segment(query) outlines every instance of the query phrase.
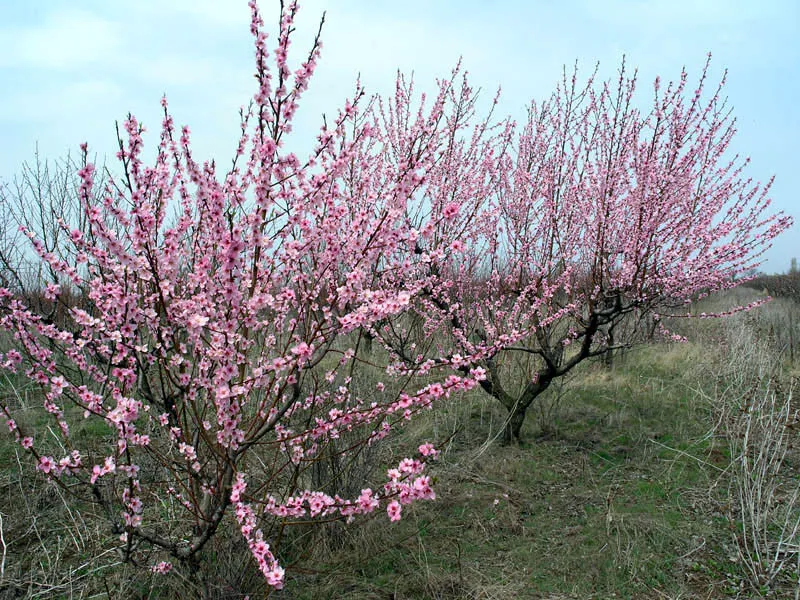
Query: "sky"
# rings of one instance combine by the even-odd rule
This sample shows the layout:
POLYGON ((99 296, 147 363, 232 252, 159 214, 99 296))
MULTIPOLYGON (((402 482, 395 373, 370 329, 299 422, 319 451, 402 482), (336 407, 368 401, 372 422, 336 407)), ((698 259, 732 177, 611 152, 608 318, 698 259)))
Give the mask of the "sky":
MULTIPOLYGON (((309 139, 318 131, 323 113, 334 114, 352 92, 358 75, 369 92, 390 93, 397 70, 412 73, 422 87, 449 73, 460 57, 472 83, 489 97, 501 86, 501 112, 523 120, 530 99, 546 99, 559 79, 563 65, 577 64, 587 76, 599 61, 601 77, 614 77, 624 54, 628 66, 638 68, 644 93, 658 74, 664 80, 677 79, 683 66, 696 81, 710 51, 714 80, 728 68, 727 96, 737 118, 738 133, 730 149, 753 159, 748 175, 764 182, 774 175, 773 206, 793 216, 799 224, 776 241, 762 269, 768 273, 787 270, 792 256, 800 256, 800 115, 800 4, 794 0, 559 0, 310 0, 302 2, 293 47, 304 56, 325 11, 322 58, 295 125, 295 135, 309 139)), ((96 154, 113 156, 116 142, 114 123, 131 112, 146 125, 155 143, 160 121, 160 97, 166 93, 175 122, 192 127, 195 157, 229 161, 235 146, 239 108, 252 96, 254 67, 247 0, 0 0, 0 178, 8 181, 37 150, 42 158, 60 158, 86 141, 96 154)), ((260 7, 269 27, 277 22, 278 0, 261 0, 260 7)))

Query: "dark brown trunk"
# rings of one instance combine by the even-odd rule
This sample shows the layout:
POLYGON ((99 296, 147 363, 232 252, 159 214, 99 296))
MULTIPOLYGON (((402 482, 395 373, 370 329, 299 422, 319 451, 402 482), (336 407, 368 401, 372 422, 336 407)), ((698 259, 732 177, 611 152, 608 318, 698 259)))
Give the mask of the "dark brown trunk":
POLYGON ((614 338, 613 331, 611 328, 608 332, 608 349, 603 357, 604 366, 608 369, 613 369, 614 364, 615 352, 612 348, 614 344, 614 338))
POLYGON ((517 404, 516 406, 509 410, 509 414, 504 432, 503 441, 504 445, 509 445, 513 443, 522 443, 521 430, 525 419, 527 407, 526 407, 521 404, 517 404))
POLYGON ((371 356, 373 349, 373 341, 374 337, 369 333, 365 333, 362 339, 363 341, 363 345, 364 351, 367 356, 371 356))

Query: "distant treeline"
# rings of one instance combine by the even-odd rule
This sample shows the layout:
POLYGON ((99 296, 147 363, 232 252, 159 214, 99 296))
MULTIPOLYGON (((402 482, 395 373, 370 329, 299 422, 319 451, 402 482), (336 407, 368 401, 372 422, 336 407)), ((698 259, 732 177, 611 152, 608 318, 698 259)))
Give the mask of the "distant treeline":
POLYGON ((761 274, 743 283, 744 286, 764 291, 769 295, 775 297, 785 297, 800 301, 800 271, 795 270, 791 270, 787 273, 770 275, 761 274))

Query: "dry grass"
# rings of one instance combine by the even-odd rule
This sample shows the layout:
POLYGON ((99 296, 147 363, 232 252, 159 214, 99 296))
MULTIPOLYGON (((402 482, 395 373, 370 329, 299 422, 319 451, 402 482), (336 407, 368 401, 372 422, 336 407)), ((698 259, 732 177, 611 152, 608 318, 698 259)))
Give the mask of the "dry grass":
MULTIPOLYGON (((739 315, 726 323, 680 320, 692 343, 645 346, 618 357, 612 370, 599 363, 585 364, 572 377, 551 389, 528 416, 524 446, 501 447, 499 439, 506 415, 497 402, 476 390, 410 422, 388 446, 377 447, 341 473, 336 485, 355 490, 365 478, 379 478, 391 455, 410 453, 422 440, 440 443, 445 451, 434 469, 438 501, 406 507, 402 521, 391 525, 383 514, 345 526, 341 523, 292 530, 281 553, 288 570, 288 587, 273 598, 320 600, 326 598, 550 599, 583 598, 747 598, 757 594, 789 598, 793 593, 795 565, 786 560, 776 576, 754 587, 750 569, 734 534, 742 531, 742 510, 736 507, 737 460, 743 453, 724 425, 731 424, 728 411, 759 376, 788 381, 793 372, 787 352, 767 332, 778 330, 783 309, 777 302, 760 314, 739 315)), ((157 579, 135 567, 115 568, 108 535, 96 527, 87 509, 60 498, 54 489, 20 469, 12 444, 0 442, 0 557, 4 558, 0 598, 65 597, 159 598, 194 597, 196 590, 181 566, 169 577, 157 579)), ((209 549, 205 578, 216 598, 261 597, 265 591, 236 535, 224 536, 209 549)), ((798 463, 791 452, 776 470, 781 473, 770 510, 787 505, 786 477, 798 463)), ((751 292, 734 291, 732 296, 709 304, 741 303, 751 292)), ((372 385, 370 373, 362 372, 364 390, 372 385)), ((795 430, 786 430, 782 443, 795 440, 795 430)), ((784 535, 786 549, 795 542, 784 535)), ((319 472, 319 484, 330 474, 319 472)))

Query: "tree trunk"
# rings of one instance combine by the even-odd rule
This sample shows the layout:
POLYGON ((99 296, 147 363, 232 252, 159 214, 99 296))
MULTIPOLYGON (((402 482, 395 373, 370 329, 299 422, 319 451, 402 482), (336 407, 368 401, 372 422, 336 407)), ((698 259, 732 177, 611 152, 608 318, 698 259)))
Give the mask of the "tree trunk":
POLYGON ((614 364, 615 352, 613 349, 614 341, 613 329, 609 329, 607 334, 608 338, 608 345, 609 347, 605 354, 603 358, 604 365, 608 370, 613 369, 614 364))
POLYGON ((363 343, 364 351, 367 356, 371 356, 373 349, 373 341, 374 337, 368 332, 365 332, 362 339, 363 343))
POLYGON ((509 409, 509 414, 504 432, 503 442, 506 446, 512 443, 521 443, 521 431, 527 411, 527 406, 519 402, 509 409))
POLYGON ((502 385, 500 372, 492 359, 486 360, 487 376, 484 380, 480 381, 480 385, 485 392, 499 401, 508 410, 508 417, 504 428, 503 443, 507 445, 513 442, 521 443, 521 431, 525 418, 527 410, 537 397, 546 390, 558 374, 554 369, 539 372, 533 380, 528 383, 522 393, 515 397, 506 391, 502 385))

